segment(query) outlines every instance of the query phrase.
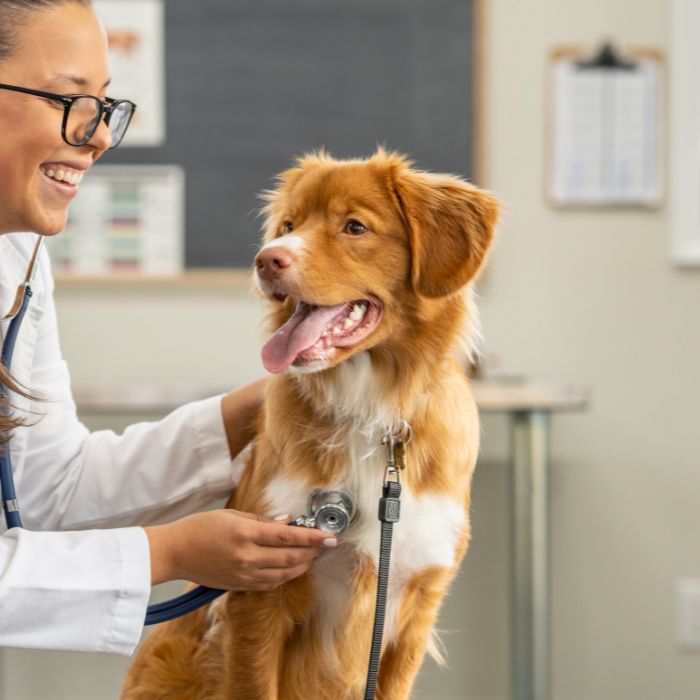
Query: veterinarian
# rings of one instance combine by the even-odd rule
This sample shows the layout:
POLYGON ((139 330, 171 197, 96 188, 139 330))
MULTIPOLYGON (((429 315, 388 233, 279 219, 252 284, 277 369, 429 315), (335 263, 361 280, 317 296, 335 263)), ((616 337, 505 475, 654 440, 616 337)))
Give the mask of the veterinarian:
MULTIPOLYGON (((78 420, 66 366, 61 356, 49 263, 43 251, 39 256, 31 301, 17 340, 10 374, 0 367, 0 382, 12 390, 0 414, 0 439, 11 451, 18 497, 26 529, 5 530, 0 537, 0 646, 131 653, 140 639, 151 585, 181 578, 214 587, 239 590, 270 589, 306 571, 323 546, 332 546, 336 541, 318 530, 287 527, 284 515, 277 522, 234 511, 218 510, 188 515, 225 497, 235 485, 243 463, 234 459, 251 437, 251 421, 262 400, 264 380, 222 396, 185 405, 159 422, 133 425, 120 437, 109 431, 89 432, 78 420)), ((25 278, 37 237, 58 234, 65 226, 67 210, 82 175, 109 147, 117 145, 131 112, 132 104, 105 101, 109 76, 106 36, 88 0, 0 0, 0 319, 11 309, 18 286, 25 278), (54 98, 25 91, 54 92, 54 98), (64 100, 80 93, 94 97, 64 100)), ((0 322, 0 340, 7 334, 7 321, 0 322)), ((90 328, 85 328, 85 346, 90 347, 90 328)))

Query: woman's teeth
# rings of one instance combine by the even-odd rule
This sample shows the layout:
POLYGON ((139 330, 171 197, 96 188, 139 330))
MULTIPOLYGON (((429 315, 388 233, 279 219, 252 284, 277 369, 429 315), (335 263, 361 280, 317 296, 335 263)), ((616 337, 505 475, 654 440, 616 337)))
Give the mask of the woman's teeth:
POLYGON ((75 186, 79 185, 83 178, 84 173, 65 169, 61 169, 41 168, 41 172, 51 179, 62 181, 75 186))

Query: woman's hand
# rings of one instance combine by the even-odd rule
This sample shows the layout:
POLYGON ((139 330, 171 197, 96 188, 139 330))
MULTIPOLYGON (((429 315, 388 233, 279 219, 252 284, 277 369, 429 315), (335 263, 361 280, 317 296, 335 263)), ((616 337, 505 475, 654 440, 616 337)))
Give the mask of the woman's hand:
POLYGON ((222 415, 230 453, 232 459, 251 441, 255 433, 255 420, 261 408, 265 388, 269 380, 269 376, 234 390, 223 396, 222 401, 222 415))
POLYGON ((215 588, 231 590, 270 590, 304 573, 311 565, 323 547, 335 546, 335 538, 318 530, 300 527, 289 527, 288 520, 274 521, 233 510, 215 510, 186 517, 169 524, 145 528, 151 548, 151 576, 153 585, 170 580, 183 579, 215 588))

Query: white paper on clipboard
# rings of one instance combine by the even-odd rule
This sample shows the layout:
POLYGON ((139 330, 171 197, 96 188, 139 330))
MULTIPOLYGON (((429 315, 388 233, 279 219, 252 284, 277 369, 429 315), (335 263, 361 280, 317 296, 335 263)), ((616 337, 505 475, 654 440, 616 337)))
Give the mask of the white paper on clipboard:
POLYGON ((626 205, 659 206, 663 197, 662 117, 662 84, 661 63, 658 58, 640 56, 634 59, 633 67, 623 69, 605 66, 580 68, 580 56, 554 59, 552 63, 552 131, 548 195, 554 205, 626 205))

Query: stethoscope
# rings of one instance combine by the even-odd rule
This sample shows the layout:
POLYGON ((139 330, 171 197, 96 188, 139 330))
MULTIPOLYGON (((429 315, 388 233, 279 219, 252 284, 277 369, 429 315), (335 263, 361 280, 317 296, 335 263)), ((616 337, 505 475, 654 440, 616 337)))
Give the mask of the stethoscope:
MULTIPOLYGON (((33 293, 31 286, 35 273, 39 255, 43 242, 43 236, 38 236, 24 280, 18 287, 13 305, 9 312, 3 317, 1 321, 11 321, 4 339, 0 356, 0 360, 9 372, 18 334, 33 293)), ((11 459, 9 447, 5 444, 5 448, 0 453, 0 484, 4 514, 8 529, 22 526, 17 497, 15 491, 11 459)), ((0 394, 6 394, 6 388, 0 383, 0 394)))
MULTIPOLYGON (((299 516, 291 525, 317 528, 333 534, 340 534, 348 527, 356 514, 352 501, 345 492, 329 491, 314 491, 311 500, 311 516, 299 516)), ((1 320, 10 322, 2 347, 0 358, 6 369, 10 370, 17 337, 33 293, 31 287, 44 237, 38 236, 24 281, 19 285, 12 308, 1 320)), ((148 606, 144 625, 157 624, 191 612, 207 604, 228 591, 199 585, 188 592, 170 600, 148 606)), ((5 518, 8 530, 22 526, 18 500, 15 490, 10 449, 6 446, 0 453, 0 487, 5 518)), ((6 389, 0 382, 0 393, 7 394, 6 389)))
MULTIPOLYGON (((381 539, 378 566, 377 599, 365 699, 374 700, 379 667, 386 603, 393 524, 399 520, 399 499, 401 491, 399 475, 402 468, 405 445, 410 441, 410 427, 406 423, 396 436, 389 428, 383 443, 388 446, 389 454, 382 497, 379 503, 379 519, 381 523, 381 539)), ((333 491, 318 489, 311 494, 309 516, 299 516, 289 525, 304 527, 314 527, 336 535, 345 531, 358 514, 352 499, 346 491, 333 491)), ((17 337, 33 293, 31 288, 44 236, 38 236, 24 281, 19 285, 12 308, 0 321, 10 321, 2 346, 0 358, 6 369, 10 370, 17 337)), ((228 591, 199 585, 174 599, 148 606, 144 624, 152 625, 185 615, 215 600, 228 591)), ((10 450, 7 445, 0 452, 0 487, 3 508, 8 530, 22 526, 17 496, 15 491, 10 450)), ((0 382, 0 394, 7 394, 6 388, 0 382)))
MULTIPOLYGON (((33 293, 31 285, 35 274, 44 237, 39 235, 24 280, 18 287, 12 308, 0 321, 10 321, 2 346, 0 360, 7 370, 10 371, 14 350, 19 332, 33 293)), ((214 589, 203 586, 199 586, 174 599, 148 606, 145 622, 146 625, 156 624, 188 613, 208 603, 224 594, 226 590, 214 589)), ((18 498, 15 489, 10 449, 6 444, 4 449, 0 450, 0 488, 5 519, 8 529, 22 528, 18 498)), ((7 389, 0 383, 0 393, 7 395, 7 389)))

